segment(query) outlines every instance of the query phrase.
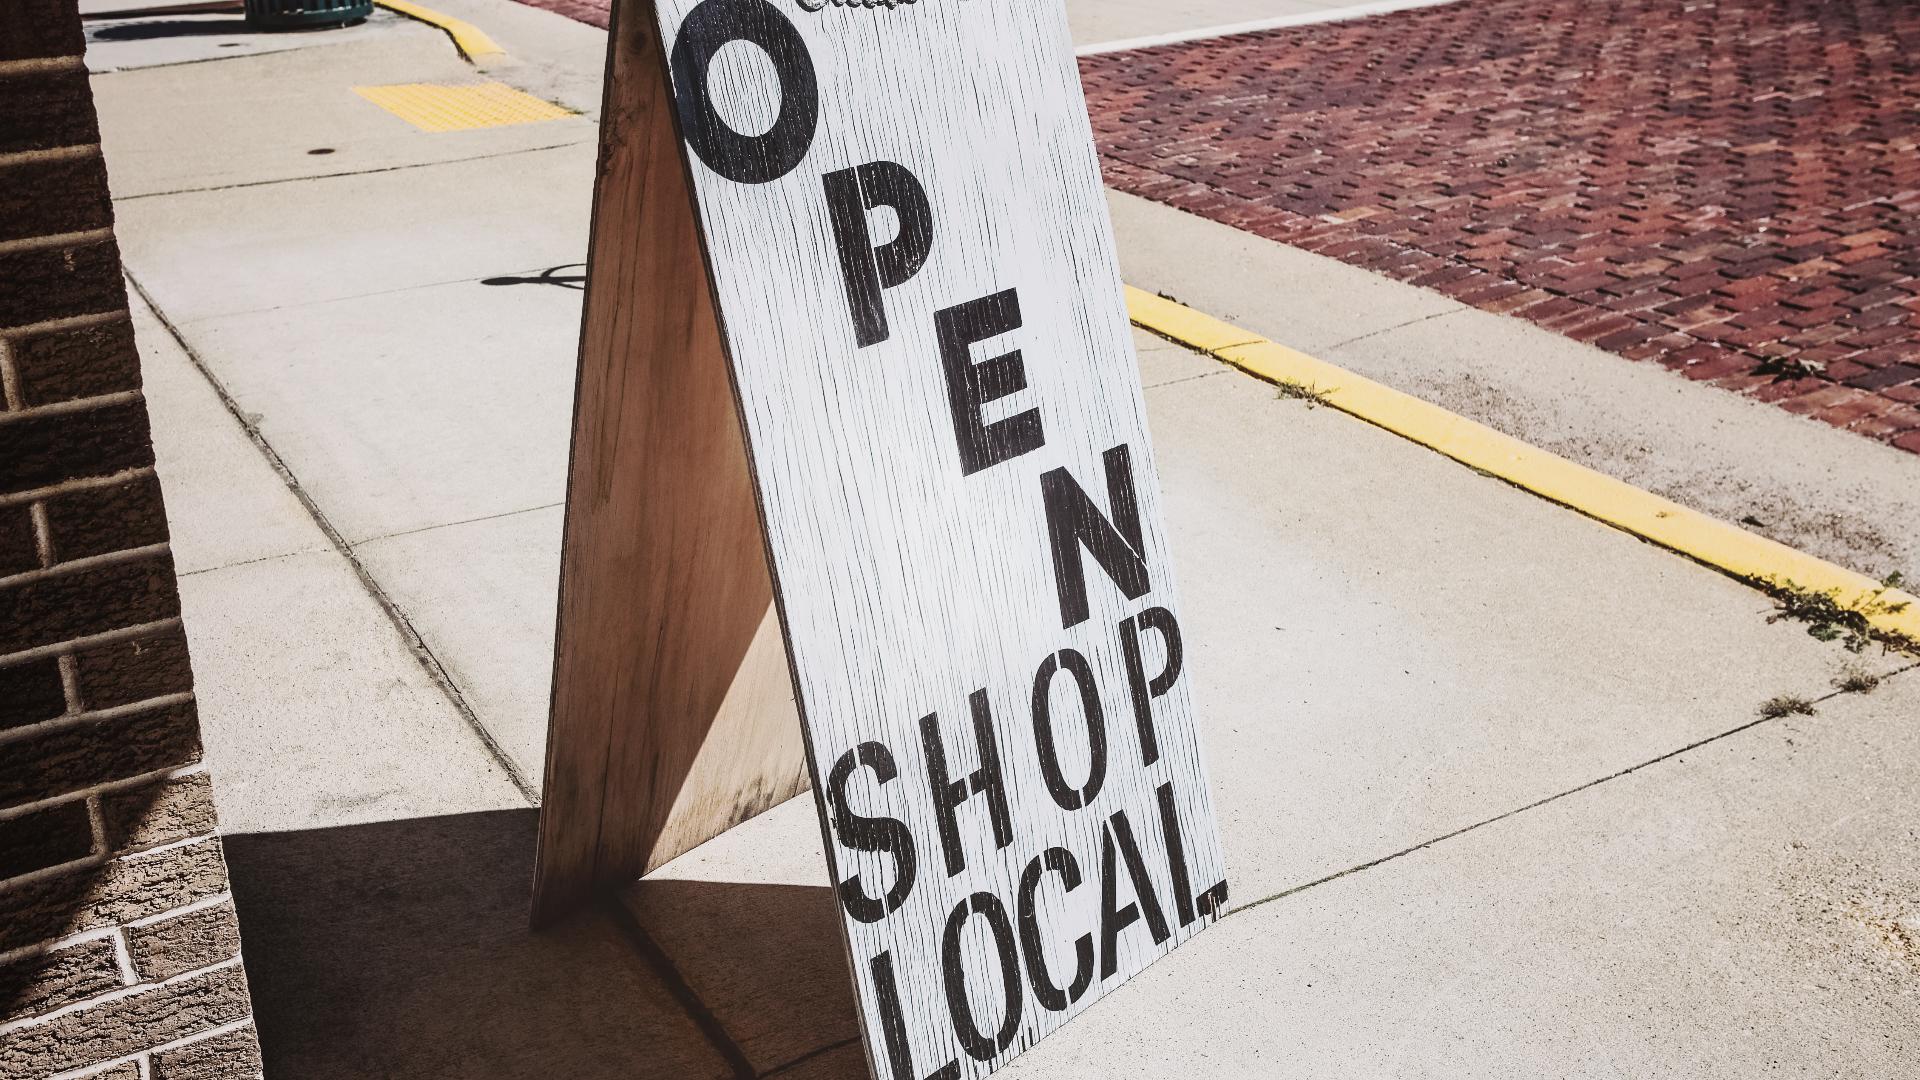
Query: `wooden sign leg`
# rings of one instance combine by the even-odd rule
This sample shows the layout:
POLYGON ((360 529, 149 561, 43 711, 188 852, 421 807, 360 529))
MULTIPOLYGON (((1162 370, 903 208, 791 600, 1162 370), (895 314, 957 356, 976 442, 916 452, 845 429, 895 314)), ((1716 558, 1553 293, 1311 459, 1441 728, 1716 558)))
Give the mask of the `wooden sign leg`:
POLYGON ((625 883, 807 788, 806 760, 777 622, 754 493, 673 118, 655 20, 648 0, 619 0, 614 13, 586 297, 560 582, 554 687, 533 906, 535 924, 552 920, 602 886, 625 883))

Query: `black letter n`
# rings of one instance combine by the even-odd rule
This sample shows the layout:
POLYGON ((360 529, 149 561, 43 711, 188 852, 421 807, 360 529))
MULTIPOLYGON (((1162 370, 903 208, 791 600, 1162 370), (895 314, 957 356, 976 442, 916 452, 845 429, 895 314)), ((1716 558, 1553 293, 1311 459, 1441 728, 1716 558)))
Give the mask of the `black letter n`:
POLYGON ((1151 585, 1145 556, 1137 493, 1130 467, 1130 449, 1124 443, 1105 452, 1104 461, 1112 519, 1106 518, 1064 467, 1042 475, 1043 495, 1063 627, 1072 628, 1090 617, 1081 553, 1083 546, 1127 597, 1133 600, 1149 592, 1151 585))

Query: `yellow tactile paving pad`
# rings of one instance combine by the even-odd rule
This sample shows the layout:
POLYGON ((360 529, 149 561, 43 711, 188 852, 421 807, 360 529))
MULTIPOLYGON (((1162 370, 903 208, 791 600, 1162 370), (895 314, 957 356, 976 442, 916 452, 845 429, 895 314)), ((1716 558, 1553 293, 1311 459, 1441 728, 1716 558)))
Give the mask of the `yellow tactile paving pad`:
POLYGON ((353 87, 354 92, 424 131, 437 132, 478 129, 539 122, 574 116, 572 112, 496 81, 475 85, 407 84, 353 87))

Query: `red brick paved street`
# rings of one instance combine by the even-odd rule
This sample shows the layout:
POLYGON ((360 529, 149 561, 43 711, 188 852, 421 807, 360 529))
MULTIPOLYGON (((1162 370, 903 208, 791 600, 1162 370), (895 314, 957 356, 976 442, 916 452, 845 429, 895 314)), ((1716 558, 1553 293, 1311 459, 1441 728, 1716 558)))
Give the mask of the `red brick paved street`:
POLYGON ((1499 312, 1509 313, 1633 359, 1646 359, 1916 452, 1920 445, 1920 154, 1920 4, 1895 0, 1625 0, 1471 0, 1434 9, 1083 59, 1082 68, 1110 185, 1499 312))
MULTIPOLYGON (((1897 0, 1466 0, 1449 6, 1083 59, 1082 69, 1109 185, 1552 329, 1635 360, 1654 360, 1686 374, 1920 453, 1920 3, 1897 0)), ((607 0, 532 0, 538 6, 605 27, 607 0)))
POLYGON ((576 21, 604 29, 609 27, 611 0, 518 0, 527 5, 560 14, 576 21))

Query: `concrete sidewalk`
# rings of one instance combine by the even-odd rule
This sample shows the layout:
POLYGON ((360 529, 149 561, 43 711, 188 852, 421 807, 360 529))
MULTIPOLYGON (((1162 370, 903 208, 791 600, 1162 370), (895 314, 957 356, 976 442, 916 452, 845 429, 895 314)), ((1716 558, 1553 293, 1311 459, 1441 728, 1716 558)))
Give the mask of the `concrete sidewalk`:
MULTIPOLYGON (((119 71, 95 79, 126 264, 152 311, 136 311, 202 704, 269 1075, 290 1077, 859 1076, 864 1068, 810 800, 795 800, 675 862, 607 907, 541 936, 522 929, 550 672, 560 513, 592 176, 600 32, 505 0, 458 0, 447 9, 485 26, 520 62, 488 74, 588 114, 518 127, 426 134, 351 92, 358 85, 478 81, 435 32, 410 24, 270 55, 119 71)), ((1010 1076, 1605 1076, 1894 1075, 1920 1051, 1913 1006, 1920 984, 1919 678, 1894 657, 1857 658, 1768 618, 1770 602, 1742 585, 1143 334, 1142 369, 1183 588, 1236 913, 1010 1067, 1010 1076), (1817 714, 1759 721, 1761 703, 1781 695, 1816 701, 1817 714), (1850 666, 1885 677, 1873 694, 1837 694, 1832 682, 1850 666)), ((1471 325, 1417 290, 1333 271, 1192 217, 1121 199, 1115 212, 1128 279, 1380 377, 1446 378, 1405 358, 1477 368, 1476 341, 1563 371, 1564 412, 1539 416, 1540 433, 1575 440, 1591 420, 1576 403, 1667 391, 1579 382, 1591 365, 1557 367, 1539 330, 1473 312, 1471 325), (1448 354, 1408 336, 1427 317, 1450 324, 1448 354)), ((1837 545, 1911 565, 1911 529, 1886 544, 1837 545)), ((1917 487, 1829 497, 1899 508, 1917 487)), ((1632 468, 1667 469, 1658 442, 1641 442, 1632 468)), ((1786 437, 1728 413, 1742 438, 1786 437)))

